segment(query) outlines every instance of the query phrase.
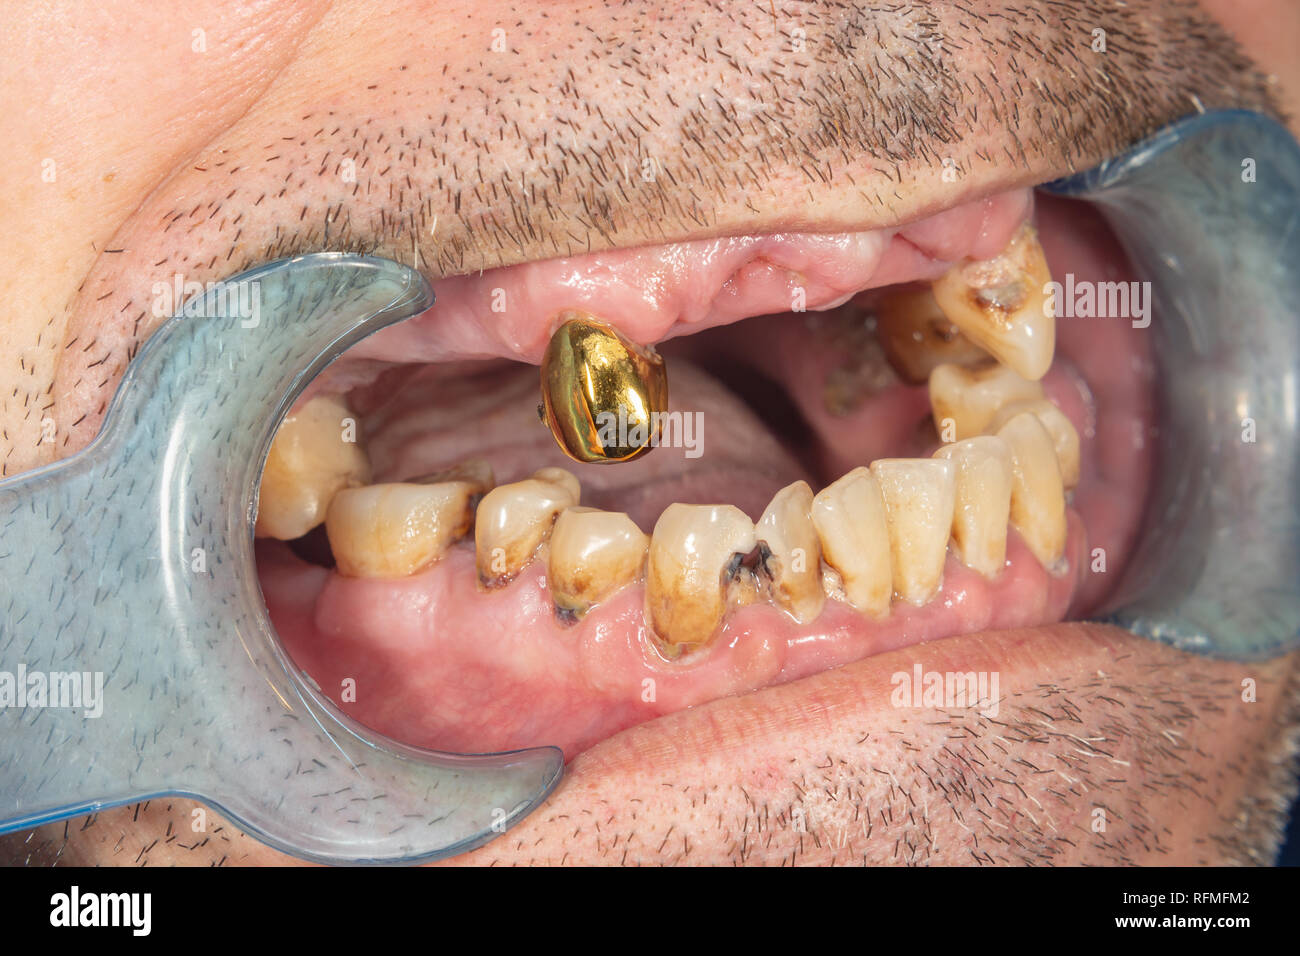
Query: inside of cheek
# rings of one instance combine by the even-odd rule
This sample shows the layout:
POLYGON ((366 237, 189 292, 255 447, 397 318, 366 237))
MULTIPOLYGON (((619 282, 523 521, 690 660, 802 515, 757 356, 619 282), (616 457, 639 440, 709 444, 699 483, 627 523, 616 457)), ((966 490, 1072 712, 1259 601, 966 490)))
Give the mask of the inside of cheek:
MULTIPOLYGON (((921 607, 896 600, 885 619, 870 618, 834 599, 804 625, 768 601, 733 607, 707 645, 672 659, 647 625, 644 588, 638 581, 602 601, 577 622, 557 613, 547 580, 547 544, 508 586, 488 591, 479 584, 472 531, 431 566, 404 578, 353 578, 336 573, 323 527, 291 543, 258 539, 259 576, 274 625, 295 661, 347 713, 388 736, 431 749, 476 752, 558 743, 569 756, 626 727, 694 704, 808 676, 885 650, 976 631, 1045 624, 1086 613, 1118 577, 1143 501, 1148 466, 1142 436, 1149 423, 1150 381, 1143 340, 1127 322, 1096 320, 1088 328, 1060 320, 1055 364, 1043 381, 1045 394, 1075 422, 1081 442, 1081 478, 1071 497, 1065 568, 1045 569, 1011 529, 1005 570, 990 582, 948 554, 940 591, 921 607)), ((854 468, 885 457, 929 457, 938 444, 926 386, 902 383, 886 361, 869 318, 872 292, 832 311, 762 316, 669 341, 661 346, 671 377, 671 407, 699 420, 694 447, 659 448, 639 460, 615 466, 580 465, 566 458, 537 418, 538 368, 502 361, 395 367, 347 396, 362 422, 376 483, 430 474, 475 457, 491 462, 497 485, 522 479, 547 465, 567 468, 582 482, 582 505, 626 513, 648 534, 669 503, 733 504, 757 520, 777 490, 802 479, 816 492, 854 468)), ((1055 278, 1125 278, 1123 259, 1099 221, 1065 203, 1041 203, 1036 223, 1055 278)))

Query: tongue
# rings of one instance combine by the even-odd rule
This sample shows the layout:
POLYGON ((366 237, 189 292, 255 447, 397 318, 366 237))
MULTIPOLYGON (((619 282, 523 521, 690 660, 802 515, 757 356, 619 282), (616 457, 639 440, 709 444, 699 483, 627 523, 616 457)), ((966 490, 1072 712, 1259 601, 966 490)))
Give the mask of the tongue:
POLYGON ((614 466, 574 463, 563 454, 537 415, 538 371, 532 366, 493 362, 428 367, 408 377, 403 387, 388 399, 378 398, 392 383, 386 380, 354 398, 354 406, 366 415, 365 428, 376 482, 402 481, 440 471, 473 457, 490 461, 498 484, 519 480, 546 466, 560 466, 576 474, 582 485, 582 504, 627 513, 647 531, 669 503, 733 503, 757 519, 775 492, 795 480, 816 481, 741 399, 687 361, 671 362, 670 411, 680 411, 690 424, 691 447, 662 447, 637 460, 614 466))

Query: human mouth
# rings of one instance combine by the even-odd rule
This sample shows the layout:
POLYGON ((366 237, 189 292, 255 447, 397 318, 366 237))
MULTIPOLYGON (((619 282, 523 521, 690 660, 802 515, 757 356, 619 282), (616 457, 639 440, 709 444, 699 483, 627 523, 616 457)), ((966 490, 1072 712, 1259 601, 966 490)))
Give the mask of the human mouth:
POLYGON ((746 236, 532 263, 442 282, 435 308, 358 346, 318 380, 276 441, 259 511, 259 570, 271 617, 295 660, 344 710, 388 736, 433 749, 480 752, 556 743, 570 757, 620 730, 696 704, 807 678, 876 654, 977 632, 1049 625, 1093 608, 1122 567, 1145 489, 1150 375, 1142 340, 1126 324, 1058 328, 1040 301, 1051 273, 1085 276, 1124 267, 1101 227, 1059 201, 1033 208, 1028 192, 1014 191, 954 208, 911 226, 851 235, 746 236), (707 433, 698 462, 672 447, 610 469, 565 460, 536 419, 536 368, 558 317, 575 308, 603 318, 634 342, 659 345, 672 371, 674 409, 702 412, 707 433), (339 442, 339 422, 356 418, 362 442, 339 442), (1122 354, 1128 375, 1109 367, 1122 354))

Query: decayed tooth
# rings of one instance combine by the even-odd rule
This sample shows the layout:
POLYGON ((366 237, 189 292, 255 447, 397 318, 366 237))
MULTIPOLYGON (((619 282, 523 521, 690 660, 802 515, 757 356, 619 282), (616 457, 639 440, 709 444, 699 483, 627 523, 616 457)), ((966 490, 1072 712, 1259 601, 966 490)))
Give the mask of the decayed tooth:
POLYGON ((255 532, 257 536, 289 540, 302 536, 325 520, 330 501, 339 490, 368 484, 372 470, 366 453, 358 442, 355 416, 344 402, 337 396, 317 396, 285 419, 273 440, 261 482, 255 532))
POLYGON ((1067 531, 1063 483, 1052 438, 1038 418, 1032 413, 1021 413, 1003 425, 997 434, 1007 442, 1012 456, 1012 490, 1010 514, 1012 523, 1043 567, 1051 568, 1059 562, 1064 553, 1067 531))
POLYGON ((875 616, 888 614, 893 588, 888 527, 880 488, 877 480, 866 467, 857 467, 820 492, 813 500, 812 520, 821 542, 824 561, 839 574, 847 603, 860 611, 875 616))
POLYGON ((996 577, 1005 565, 1006 544, 1012 489, 1012 457, 1007 441, 991 435, 967 439, 938 449, 934 456, 952 461, 956 469, 955 504, 952 527, 952 535, 957 553, 964 564, 990 579, 996 577))
POLYGON ((894 589, 900 598, 918 606, 927 603, 940 588, 955 508, 955 465, 950 460, 933 459, 883 459, 873 462, 870 469, 880 486, 886 514, 894 589))
POLYGON ((528 479, 496 487, 484 496, 478 506, 475 523, 476 561, 480 581, 487 587, 500 587, 512 580, 531 560, 537 548, 550 534, 557 515, 566 508, 579 504, 580 488, 576 478, 562 469, 547 468, 541 470, 528 479))
POLYGON ((561 512, 555 523, 550 540, 548 582, 558 612, 571 618, 581 617, 592 606, 637 578, 641 572, 650 540, 628 515, 583 507, 570 507, 561 512))
POLYGON ((1080 472, 1080 443, 1078 434, 1070 420, 1061 409, 1047 399, 1031 400, 1014 402, 998 410, 987 429, 995 433, 1007 422, 1022 412, 1032 412, 1044 426, 1052 438, 1061 472, 1064 487, 1068 490, 1073 488, 1078 484, 1080 472))
POLYGON ((963 335, 942 312, 929 287, 903 286, 882 293, 873 308, 877 322, 877 333, 883 350, 900 377, 912 384, 920 384, 926 381, 936 366, 946 363, 963 366, 988 360, 988 354, 963 335))
POLYGON ((960 263, 933 283, 934 297, 946 316, 971 340, 1027 379, 1040 380, 1051 365, 1054 353, 1055 323, 1044 288, 1052 279, 1034 228, 1025 223, 1002 252, 993 259, 960 263))
POLYGON ((468 531, 472 518, 471 499, 476 493, 476 486, 469 482, 454 481, 433 484, 387 483, 342 490, 334 496, 327 513, 326 530, 340 575, 352 577, 401 577, 411 575, 440 558, 449 546, 468 531))
POLYGON ((646 600, 651 623, 657 635, 670 649, 677 650, 681 645, 705 643, 721 623, 727 606, 727 596, 732 584, 723 578, 736 554, 748 554, 754 550, 756 542, 754 523, 742 512, 732 505, 690 505, 674 503, 662 513, 651 535, 646 576, 646 600))
POLYGON ((1019 401, 1043 398, 1043 391, 1039 382, 1027 380, 1005 366, 994 364, 975 369, 967 369, 945 364, 935 368, 929 379, 929 395, 936 428, 943 441, 957 441, 983 434, 998 410, 1008 404, 1019 401), (949 435, 949 422, 952 427, 949 435))
POLYGON ((774 602, 788 612, 800 623, 807 623, 819 615, 826 600, 821 581, 821 544, 812 520, 813 495, 806 481, 798 481, 778 491, 756 525, 756 537, 767 545, 770 552, 767 567, 772 579, 771 591, 774 602))

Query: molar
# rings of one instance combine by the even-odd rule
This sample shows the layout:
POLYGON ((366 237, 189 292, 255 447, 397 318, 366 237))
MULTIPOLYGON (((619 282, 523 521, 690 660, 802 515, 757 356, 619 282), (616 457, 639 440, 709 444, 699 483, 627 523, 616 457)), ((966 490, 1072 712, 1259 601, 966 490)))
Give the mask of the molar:
POLYGON ((404 483, 385 483, 340 491, 331 502, 326 521, 326 530, 340 575, 352 577, 404 577, 416 573, 441 557, 448 547, 467 532, 473 518, 472 501, 478 486, 472 482, 452 481, 428 484, 404 483))
POLYGON ((338 396, 321 395, 311 399, 282 423, 272 443, 260 484, 255 536, 290 540, 302 536, 325 520, 332 499, 340 490, 368 484, 372 475, 368 455, 356 439, 355 417, 345 402, 338 396))

